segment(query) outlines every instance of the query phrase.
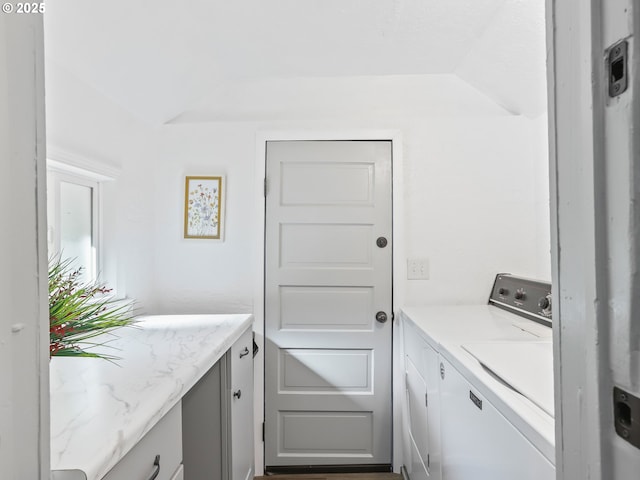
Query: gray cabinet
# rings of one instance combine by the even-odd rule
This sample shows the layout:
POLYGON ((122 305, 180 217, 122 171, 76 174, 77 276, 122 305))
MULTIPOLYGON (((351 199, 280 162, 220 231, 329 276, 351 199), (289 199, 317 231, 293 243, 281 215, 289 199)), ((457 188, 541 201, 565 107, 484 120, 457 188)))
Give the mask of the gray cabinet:
POLYGON ((200 380, 183 398, 182 405, 183 450, 184 480, 243 480, 253 477, 253 361, 252 348, 253 344, 251 328, 248 328, 221 359, 200 380))
POLYGON ((225 362, 222 358, 191 388, 183 398, 182 403, 183 452, 184 474, 186 480, 226 480, 226 466, 223 460, 223 440, 226 434, 226 424, 222 409, 223 397, 221 368, 225 362))

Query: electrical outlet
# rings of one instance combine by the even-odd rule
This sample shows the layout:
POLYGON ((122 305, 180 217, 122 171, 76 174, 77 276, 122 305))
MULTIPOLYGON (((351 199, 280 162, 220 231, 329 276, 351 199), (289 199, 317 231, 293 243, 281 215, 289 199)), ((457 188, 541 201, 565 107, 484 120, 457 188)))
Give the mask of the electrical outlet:
POLYGON ((407 261, 407 279, 412 280, 429 280, 429 262, 427 258, 409 258, 407 261))

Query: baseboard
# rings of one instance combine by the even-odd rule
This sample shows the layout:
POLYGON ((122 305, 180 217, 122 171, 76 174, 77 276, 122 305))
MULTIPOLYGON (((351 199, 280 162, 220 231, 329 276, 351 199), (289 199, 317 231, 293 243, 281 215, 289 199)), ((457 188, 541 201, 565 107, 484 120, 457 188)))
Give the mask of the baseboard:
POLYGON ((389 473, 393 471, 391 464, 364 464, 360 465, 326 465, 304 466, 265 466, 265 475, 290 474, 304 474, 327 473, 389 473))

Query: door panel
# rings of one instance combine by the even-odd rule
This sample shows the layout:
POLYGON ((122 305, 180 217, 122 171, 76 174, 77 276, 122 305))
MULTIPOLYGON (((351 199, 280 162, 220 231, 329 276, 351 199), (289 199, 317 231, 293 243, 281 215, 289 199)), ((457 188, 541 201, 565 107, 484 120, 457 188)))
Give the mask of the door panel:
POLYGON ((281 267, 295 269, 304 267, 312 269, 344 268, 348 269, 356 267, 372 269, 372 249, 369 243, 372 229, 372 225, 286 224, 281 226, 281 267))
POLYGON ((281 444, 278 454, 282 457, 296 458, 301 456, 319 459, 323 459, 344 455, 369 459, 373 457, 373 423, 372 412, 346 412, 302 411, 288 412, 280 412, 281 430, 281 444))
POLYGON ((372 205, 374 188, 374 163, 336 163, 332 162, 318 163, 309 162, 303 163, 289 162, 283 166, 281 171, 282 179, 281 187, 282 205, 332 205, 336 206, 361 205, 372 205))
POLYGON ((391 464, 391 322, 381 323, 375 321, 376 312, 383 311, 391 318, 392 241, 391 220, 391 143, 387 141, 337 142, 267 142, 266 252, 265 279, 265 467, 367 464, 391 464), (378 247, 375 240, 383 235, 387 240, 386 248, 378 247))
POLYGON ((373 354, 372 350, 358 350, 280 349, 280 364, 278 369, 280 373, 280 393, 293 392, 304 392, 325 393, 341 391, 345 393, 350 392, 365 392, 372 393, 373 354))
POLYGON ((301 330, 305 329, 338 331, 345 330, 372 330, 374 319, 374 300, 372 287, 300 287, 280 287, 281 329, 290 329, 301 330))

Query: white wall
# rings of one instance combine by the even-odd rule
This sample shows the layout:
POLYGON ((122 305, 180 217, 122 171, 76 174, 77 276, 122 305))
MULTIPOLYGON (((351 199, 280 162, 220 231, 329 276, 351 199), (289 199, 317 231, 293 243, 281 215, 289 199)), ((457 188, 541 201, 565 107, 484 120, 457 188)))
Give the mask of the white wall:
POLYGON ((252 278, 258 274, 255 237, 260 235, 254 206, 257 195, 254 174, 256 132, 285 130, 310 131, 373 129, 399 129, 403 137, 404 231, 395 231, 396 243, 403 242, 407 256, 429 257, 431 270, 429 281, 407 281, 395 287, 398 294, 406 294, 406 304, 485 302, 495 273, 505 271, 549 279, 548 196, 545 116, 534 120, 509 114, 453 76, 439 76, 424 82, 425 88, 410 90, 416 79, 397 79, 386 88, 371 89, 369 81, 363 80, 360 88, 329 81, 336 94, 314 83, 310 92, 304 84, 305 97, 294 94, 290 82, 285 92, 265 87, 266 102, 253 90, 249 101, 238 102, 238 112, 264 119, 270 110, 277 121, 223 121, 169 125, 160 128, 158 155, 150 160, 155 170, 155 238, 152 248, 155 259, 153 275, 155 295, 147 307, 155 312, 252 311, 252 278), (227 175, 226 239, 223 243, 181 239, 183 175, 220 173, 227 175), (376 92, 367 107, 361 92, 349 105, 349 90, 376 92))
MULTIPOLYGON (((398 128, 403 133, 404 171, 405 232, 394 232, 397 241, 404 242, 407 256, 429 257, 430 263, 430 281, 407 281, 395 288, 406 292, 406 303, 474 303, 486 301, 495 272, 508 271, 534 277, 549 278, 549 239, 537 236, 548 227, 548 211, 540 207, 548 204, 548 187, 539 188, 539 179, 546 171, 546 157, 535 158, 535 152, 543 150, 533 122, 523 117, 499 116, 484 118, 463 117, 410 119, 362 119, 310 122, 301 124, 310 131, 331 129, 398 128)), ((240 122, 223 124, 167 126, 159 141, 162 146, 155 159, 155 239, 149 249, 157 260, 149 277, 154 281, 154 302, 146 306, 155 312, 252 311, 252 277, 258 274, 255 237, 260 235, 254 206, 256 195, 253 173, 256 131, 300 128, 300 122, 271 123, 240 122), (182 200, 184 175, 221 173, 227 176, 226 238, 223 243, 182 239, 182 200)))
MULTIPOLYGON (((396 293, 412 304, 485 302, 495 273, 505 271, 541 278, 550 278, 546 115, 533 119, 512 115, 453 75, 394 77, 358 77, 343 79, 303 79, 242 84, 221 94, 218 112, 192 110, 171 124, 158 127, 146 126, 54 65, 47 81, 48 93, 49 143, 90 157, 96 155, 123 168, 114 193, 118 203, 116 213, 105 212, 117 226, 119 288, 138 300, 146 313, 252 312, 254 279, 258 272, 255 236, 261 236, 255 205, 257 195, 254 174, 257 132, 282 130, 313 131, 372 129, 398 129, 403 137, 404 231, 395 231, 396 243, 403 242, 407 256, 427 257, 430 262, 430 279, 395 285, 396 293), (222 174, 226 176, 226 214, 224 242, 182 239, 184 175, 222 174)), ((405 263, 394 268, 406 269, 405 263)))
POLYGON ((0 476, 8 480, 43 479, 49 476, 48 329, 46 269, 46 224, 44 158, 44 92, 42 44, 42 20, 40 15, 0 15, 0 218, 4 231, 0 239, 0 299, 3 309, 0 321, 0 476))
POLYGON ((254 131, 243 124, 208 126, 198 125, 162 127, 158 141, 159 151, 154 159, 154 183, 155 227, 153 244, 149 246, 155 259, 153 266, 154 297, 146 308, 157 313, 251 312, 253 308, 253 276, 255 272, 255 236, 259 234, 254 213, 253 170, 254 131), (183 238, 184 204, 184 184, 186 175, 222 175, 227 178, 222 191, 226 202, 225 214, 224 241, 212 241, 183 238))
POLYGON ((154 287, 149 279, 154 260, 149 251, 154 239, 155 219, 152 193, 155 187, 153 159, 158 148, 155 129, 141 122, 48 58, 46 68, 47 141, 49 149, 62 161, 69 157, 85 166, 98 165, 102 172, 117 172, 117 181, 104 183, 102 193, 107 203, 102 213, 105 228, 100 233, 103 240, 102 244, 106 254, 106 260, 103 265, 102 278, 112 280, 116 278, 118 294, 127 294, 127 286, 130 281, 141 306, 145 304, 154 287))
POLYGON ((545 172, 546 157, 534 157, 534 151, 543 149, 535 143, 541 140, 533 134, 531 121, 523 117, 461 118, 426 120, 405 136, 407 152, 420 152, 418 157, 407 155, 405 160, 406 255, 429 258, 430 276, 429 281, 409 281, 405 283, 407 303, 430 304, 486 303, 495 273, 510 272, 533 277, 548 277, 549 265, 548 239, 541 240, 548 245, 545 253, 538 248, 540 225, 548 225, 548 212, 536 208, 548 198, 547 190, 539 191, 537 182, 540 171, 545 172))

